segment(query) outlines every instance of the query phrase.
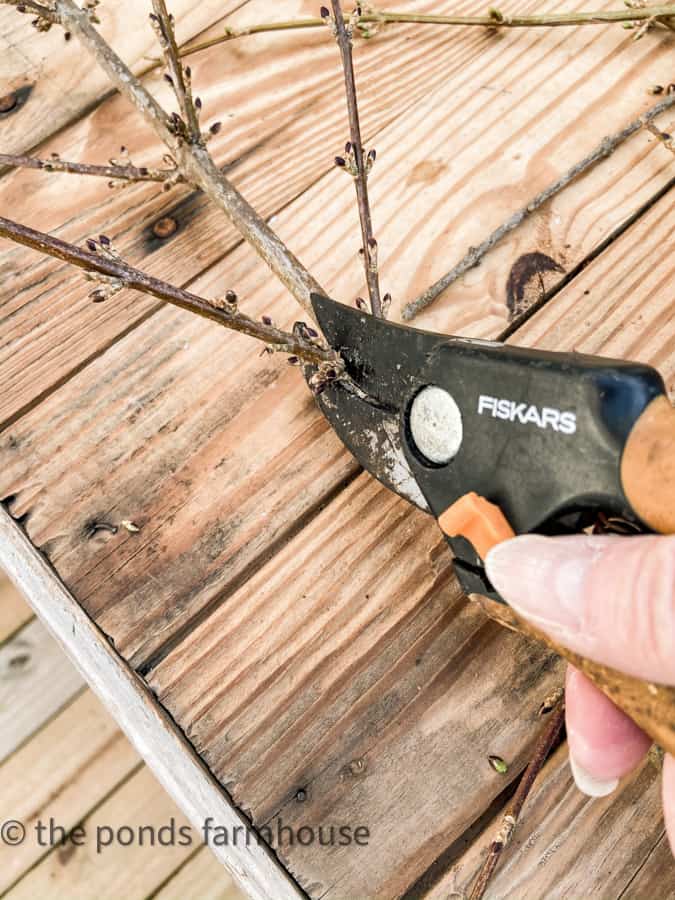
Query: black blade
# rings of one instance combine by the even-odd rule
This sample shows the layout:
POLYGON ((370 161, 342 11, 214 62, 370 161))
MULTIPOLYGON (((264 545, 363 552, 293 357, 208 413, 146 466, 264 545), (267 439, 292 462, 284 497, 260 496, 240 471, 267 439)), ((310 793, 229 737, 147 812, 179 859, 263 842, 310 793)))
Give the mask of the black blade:
POLYGON ((338 381, 328 385, 317 399, 318 405, 338 436, 365 469, 389 489, 425 511, 430 510, 411 471, 401 445, 399 415, 369 402, 356 395, 338 381))
POLYGON ((311 300, 319 324, 330 346, 343 356, 348 374, 365 393, 393 411, 398 412, 400 403, 411 393, 416 377, 423 367, 428 356, 440 342, 448 341, 448 336, 420 330, 388 322, 316 294, 311 294, 311 300))
POLYGON ((400 432, 400 405, 412 391, 416 376, 424 366, 427 356, 446 336, 392 324, 313 293, 311 300, 320 326, 328 342, 344 359, 347 373, 364 395, 360 396, 348 382, 330 384, 318 398, 319 406, 337 434, 363 467, 387 487, 423 510, 428 511, 428 506, 411 471, 401 445, 400 432))

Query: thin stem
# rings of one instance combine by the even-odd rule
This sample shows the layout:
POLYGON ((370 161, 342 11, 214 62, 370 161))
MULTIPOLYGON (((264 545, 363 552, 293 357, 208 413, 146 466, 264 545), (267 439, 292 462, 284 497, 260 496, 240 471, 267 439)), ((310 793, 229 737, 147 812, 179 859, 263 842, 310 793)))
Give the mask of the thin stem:
MULTIPOLYGON (((388 12, 364 13, 360 16, 360 22, 373 25, 400 24, 420 24, 446 26, 474 26, 490 28, 551 27, 586 25, 595 25, 646 20, 653 18, 657 20, 675 17, 675 5, 667 5, 632 9, 525 16, 502 16, 500 21, 491 16, 451 16, 388 12)), ((262 33, 309 29, 322 27, 324 23, 320 17, 314 17, 267 23, 258 23, 237 29, 228 28, 224 34, 180 49, 180 56, 183 57, 239 38, 262 33)))
POLYGON ((483 257, 507 235, 516 228, 529 216, 574 180, 586 172, 597 162, 610 156, 618 146, 662 113, 675 105, 675 92, 655 105, 645 114, 632 121, 622 130, 604 138, 589 154, 566 171, 559 179, 539 193, 488 236, 477 247, 471 247, 463 258, 446 273, 419 296, 405 305, 402 311, 402 320, 409 321, 430 305, 451 285, 469 270, 479 264, 483 257))
POLYGON ((124 287, 140 291, 222 325, 263 341, 268 345, 316 364, 331 362, 337 364, 337 358, 332 350, 326 349, 299 335, 283 331, 270 324, 256 320, 237 311, 221 308, 199 296, 163 281, 130 266, 118 258, 110 258, 82 248, 0 216, 0 236, 76 266, 90 273, 101 275, 104 281, 114 280, 124 287))
POLYGON ((130 182, 181 182, 185 181, 184 177, 172 169, 154 169, 130 165, 99 165, 67 161, 56 157, 41 159, 25 155, 16 155, 0 154, 0 167, 5 166, 16 168, 23 168, 99 177, 130 182))
POLYGON ((198 143, 202 140, 199 122, 199 115, 192 96, 190 72, 184 70, 179 58, 179 51, 175 36, 173 17, 169 14, 164 0, 152 0, 155 16, 152 20, 156 30, 168 71, 168 75, 178 102, 181 114, 187 128, 187 136, 191 142, 198 143))
POLYGON ((351 143, 355 167, 354 178, 361 229, 364 267, 372 314, 378 317, 382 317, 382 307, 379 283, 377 255, 377 244, 373 234, 372 219, 368 195, 367 176, 361 133, 352 51, 351 30, 347 29, 339 0, 331 0, 336 38, 340 52, 344 74, 351 143))
POLYGON ((564 720, 564 700, 560 699, 549 715, 546 725, 540 734, 535 745, 532 757, 519 783, 515 793, 504 815, 496 836, 489 848, 487 857, 477 877, 468 900, 482 900, 491 877, 499 862, 503 851, 510 840, 527 797, 539 772, 542 768, 561 731, 564 720))

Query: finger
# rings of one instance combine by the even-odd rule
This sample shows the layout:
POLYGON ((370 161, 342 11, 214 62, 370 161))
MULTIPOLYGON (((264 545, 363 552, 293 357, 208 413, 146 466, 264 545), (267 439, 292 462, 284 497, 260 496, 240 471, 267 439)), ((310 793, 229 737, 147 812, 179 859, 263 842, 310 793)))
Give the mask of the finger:
POLYGON ((662 795, 665 824, 672 852, 675 857, 675 759, 670 754, 666 754, 664 760, 662 782, 662 795))
POLYGON ((499 544, 488 553, 485 566, 490 580, 514 610, 543 630, 559 643, 584 656, 646 680, 675 685, 675 537, 655 536, 624 537, 600 536, 545 537, 538 535, 525 535, 499 544))
POLYGON ((649 750, 651 740, 634 722, 619 709, 580 672, 569 665, 566 678, 566 725, 572 774, 579 789, 589 796, 605 796, 616 788, 619 778, 636 768, 649 750))

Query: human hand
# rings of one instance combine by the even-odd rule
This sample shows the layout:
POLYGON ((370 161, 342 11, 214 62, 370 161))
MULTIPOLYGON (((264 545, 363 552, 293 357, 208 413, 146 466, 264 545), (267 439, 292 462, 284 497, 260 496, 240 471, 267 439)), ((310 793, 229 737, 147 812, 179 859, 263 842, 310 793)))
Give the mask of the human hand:
MULTIPOLYGON (((498 545, 487 554, 486 569, 491 582, 513 609, 559 643, 588 658, 649 681, 675 686, 675 537, 643 536, 626 538, 614 536, 577 536, 552 538, 526 534, 498 545)), ((571 770, 578 788, 589 796, 605 796, 615 789, 619 779, 637 766, 648 750, 652 740, 584 676, 570 665, 566 680, 566 720, 571 770)), ((675 758, 666 754, 663 770, 662 796, 666 829, 675 855, 675 758)))

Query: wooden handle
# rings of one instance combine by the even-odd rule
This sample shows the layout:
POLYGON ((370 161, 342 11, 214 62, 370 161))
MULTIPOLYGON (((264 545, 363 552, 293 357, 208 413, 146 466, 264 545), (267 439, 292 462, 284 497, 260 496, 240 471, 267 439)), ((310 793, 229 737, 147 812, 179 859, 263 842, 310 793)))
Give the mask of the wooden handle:
POLYGON ((479 603, 488 615, 505 626, 534 638, 544 643, 579 669, 658 744, 666 751, 675 757, 675 687, 645 682, 606 666, 591 661, 558 644, 528 622, 521 618, 508 606, 477 594, 472 594, 469 599, 479 603))
POLYGON ((662 395, 651 401, 635 424, 627 440, 621 460, 621 479, 624 492, 635 512, 654 531, 665 534, 675 534, 675 411, 667 397, 662 395))
MULTIPOLYGON (((651 401, 633 427, 625 446, 621 462, 621 479, 624 492, 634 511, 654 531, 666 534, 675 534, 675 410, 663 394, 651 401)), ((511 607, 478 594, 471 594, 470 599, 478 602, 489 616, 504 625, 544 643, 580 670, 655 741, 665 750, 675 756, 675 687, 646 682, 585 658, 556 643, 544 633, 516 614, 511 607)), ((499 529, 490 525, 494 516, 492 504, 471 494, 474 499, 468 506, 472 515, 467 515, 465 498, 454 504, 440 517, 439 522, 446 534, 462 534, 480 544, 480 555, 484 558, 489 548, 514 534, 507 522, 499 529)))

